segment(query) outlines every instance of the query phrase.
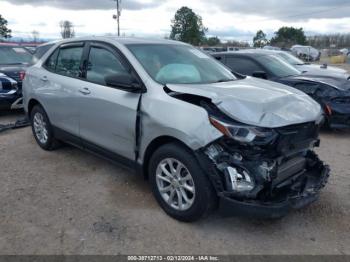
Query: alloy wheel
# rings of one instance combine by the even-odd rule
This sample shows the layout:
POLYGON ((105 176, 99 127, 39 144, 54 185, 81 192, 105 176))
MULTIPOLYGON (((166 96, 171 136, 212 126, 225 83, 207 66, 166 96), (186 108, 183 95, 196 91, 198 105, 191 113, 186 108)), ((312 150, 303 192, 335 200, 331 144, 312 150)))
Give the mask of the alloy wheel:
POLYGON ((41 144, 43 144, 47 143, 48 139, 48 135, 47 124, 44 119, 44 117, 41 112, 36 112, 33 119, 34 131, 37 138, 41 144))
POLYGON ((195 187, 192 175, 190 173, 184 164, 177 160, 173 158, 166 158, 159 163, 156 170, 156 181, 158 190, 164 201, 171 207, 177 210, 183 211, 187 210, 191 207, 194 202, 195 196, 195 187))

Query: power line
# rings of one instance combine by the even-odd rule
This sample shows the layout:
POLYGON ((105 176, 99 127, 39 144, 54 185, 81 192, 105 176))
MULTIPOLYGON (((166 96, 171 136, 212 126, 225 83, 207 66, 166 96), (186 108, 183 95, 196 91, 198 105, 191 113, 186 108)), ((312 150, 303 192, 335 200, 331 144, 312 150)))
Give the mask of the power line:
MULTIPOLYGON (((329 8, 324 10, 316 11, 312 12, 304 13, 293 15, 277 18, 279 20, 281 20, 289 18, 293 18, 297 17, 308 16, 321 13, 325 13, 331 11, 338 10, 336 9, 341 9, 345 7, 350 7, 349 3, 348 5, 347 3, 346 5, 334 7, 335 8, 329 8)), ((271 18, 263 18, 265 19, 249 20, 255 22, 266 21, 271 20, 271 18)))

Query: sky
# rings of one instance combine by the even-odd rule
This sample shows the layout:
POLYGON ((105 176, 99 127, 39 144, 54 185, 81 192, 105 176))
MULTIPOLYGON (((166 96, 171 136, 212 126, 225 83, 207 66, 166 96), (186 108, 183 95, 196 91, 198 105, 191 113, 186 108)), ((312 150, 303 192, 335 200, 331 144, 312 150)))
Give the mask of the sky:
MULTIPOLYGON (((170 25, 176 11, 183 6, 187 6, 202 17, 204 26, 209 29, 207 36, 217 36, 224 40, 237 40, 251 42, 257 30, 262 30, 270 37, 282 26, 303 27, 307 35, 331 33, 350 33, 350 0, 344 0, 248 0, 122 0, 121 27, 121 35, 142 37, 163 38, 170 34, 170 25)), ((33 30, 39 31, 41 38, 50 39, 60 38, 59 22, 66 19, 74 23, 76 36, 115 34, 117 30, 117 23, 112 17, 115 12, 115 2, 110 0, 0 0, 0 13, 8 22, 8 27, 13 31, 12 36, 30 38, 33 30)))

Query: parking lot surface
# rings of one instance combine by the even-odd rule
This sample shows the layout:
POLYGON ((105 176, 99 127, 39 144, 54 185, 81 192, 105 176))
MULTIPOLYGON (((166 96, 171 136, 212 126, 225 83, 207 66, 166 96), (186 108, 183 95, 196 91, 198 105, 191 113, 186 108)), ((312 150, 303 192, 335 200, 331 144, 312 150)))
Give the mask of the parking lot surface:
MULTIPOLYGON (((167 216, 158 205, 152 195, 147 181, 131 172, 95 156, 70 146, 65 146, 56 151, 46 152, 40 149, 35 142, 29 127, 0 133, 0 254, 204 254, 350 254, 350 168, 350 132, 321 132, 322 143, 318 151, 322 159, 331 165, 332 173, 329 183, 322 192, 319 201, 306 208, 292 213, 280 220, 266 221, 236 217, 223 217, 216 213, 207 218, 192 224, 178 222, 167 216)), ((18 113, 0 115, 0 123, 8 122, 20 117, 18 113)))

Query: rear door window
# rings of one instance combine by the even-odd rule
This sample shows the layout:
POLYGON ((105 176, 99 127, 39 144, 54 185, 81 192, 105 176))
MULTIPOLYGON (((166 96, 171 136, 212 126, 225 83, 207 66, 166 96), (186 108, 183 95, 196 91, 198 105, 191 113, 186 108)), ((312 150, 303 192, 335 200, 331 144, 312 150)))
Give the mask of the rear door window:
POLYGON ((58 74, 76 78, 81 76, 81 72, 80 68, 81 60, 83 52, 83 46, 74 46, 70 47, 65 47, 60 49, 57 60, 56 68, 55 72, 58 74))

